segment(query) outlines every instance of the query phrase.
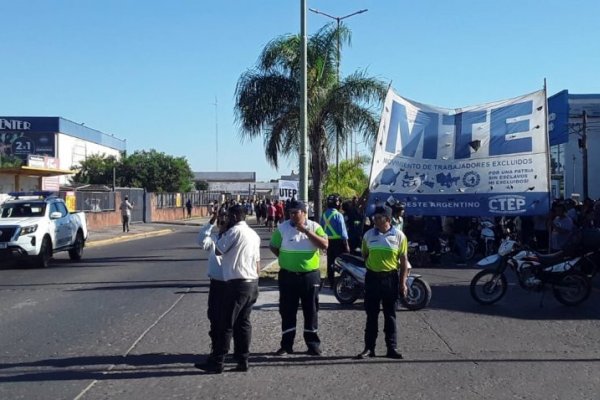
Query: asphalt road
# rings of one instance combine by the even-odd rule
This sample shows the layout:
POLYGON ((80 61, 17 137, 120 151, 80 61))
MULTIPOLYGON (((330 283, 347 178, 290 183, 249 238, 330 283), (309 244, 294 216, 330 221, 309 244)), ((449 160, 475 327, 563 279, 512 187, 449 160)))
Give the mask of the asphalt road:
MULTIPOLYGON (((351 358, 363 349, 364 312, 361 301, 351 307, 341 307, 326 288, 321 296, 320 327, 324 356, 317 358, 300 354, 278 357, 271 354, 279 347, 280 330, 276 288, 272 282, 262 282, 260 299, 252 315, 254 331, 249 373, 226 372, 220 375, 206 375, 191 366, 208 352, 206 256, 195 244, 197 227, 176 227, 170 235, 86 249, 83 261, 75 263, 60 254, 48 269, 0 269, 0 399, 233 399, 369 398, 454 399, 600 399, 600 292, 596 289, 587 303, 573 309, 562 306, 548 292, 540 308, 540 295, 525 292, 512 285, 503 301, 492 307, 479 306, 469 297, 468 284, 476 270, 435 268, 418 270, 433 286, 433 299, 430 308, 416 312, 399 312, 400 347, 406 359, 398 361, 379 357, 358 362, 351 358)), ((273 258, 267 248, 267 232, 259 231, 264 238, 263 261, 268 264, 273 258)), ((300 337, 296 337, 296 351, 306 350, 300 337)), ((378 354, 384 355, 382 331, 378 343, 378 354)))

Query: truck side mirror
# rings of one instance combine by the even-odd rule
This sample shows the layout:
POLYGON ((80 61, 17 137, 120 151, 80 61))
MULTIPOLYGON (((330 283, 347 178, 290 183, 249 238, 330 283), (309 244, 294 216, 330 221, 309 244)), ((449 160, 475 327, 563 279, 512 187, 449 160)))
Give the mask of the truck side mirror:
POLYGON ((57 211, 50 213, 50 219, 60 219, 62 217, 62 213, 58 211, 57 211))

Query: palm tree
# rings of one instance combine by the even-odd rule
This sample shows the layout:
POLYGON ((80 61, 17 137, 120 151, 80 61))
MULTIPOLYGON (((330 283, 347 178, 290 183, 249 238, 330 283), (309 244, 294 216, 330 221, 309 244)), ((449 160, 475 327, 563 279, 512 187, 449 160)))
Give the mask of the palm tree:
POLYGON ((368 182, 369 178, 363 168, 370 163, 370 158, 366 156, 362 156, 346 160, 339 161, 339 170, 334 174, 329 175, 324 181, 323 187, 324 193, 334 193, 339 194, 343 199, 348 199, 354 196, 360 197, 363 192, 368 188, 368 182))
MULTIPOLYGON (((360 71, 338 80, 336 72, 338 34, 342 45, 350 42, 350 31, 343 25, 328 24, 310 37, 307 44, 308 90, 308 132, 310 173, 312 178, 316 215, 320 215, 323 196, 322 183, 328 172, 328 161, 335 152, 336 138, 343 146, 352 130, 359 132, 367 143, 374 143, 378 127, 379 118, 374 112, 384 99, 387 87, 383 82, 360 71)), ((247 71, 240 76, 236 89, 236 116, 241 129, 240 134, 243 140, 263 137, 266 158, 271 165, 278 169, 279 156, 292 156, 298 154, 301 139, 300 124, 301 38, 297 35, 286 35, 277 38, 266 45, 260 56, 256 67, 247 71)))

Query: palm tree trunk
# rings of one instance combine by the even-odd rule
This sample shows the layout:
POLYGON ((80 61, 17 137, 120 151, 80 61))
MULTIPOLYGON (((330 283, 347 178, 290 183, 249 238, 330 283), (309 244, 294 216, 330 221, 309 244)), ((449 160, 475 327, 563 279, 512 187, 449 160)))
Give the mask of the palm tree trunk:
POLYGON ((327 172, 327 161, 324 154, 326 154, 322 140, 316 140, 311 143, 311 156, 312 160, 311 165, 311 169, 313 184, 313 186, 315 217, 316 221, 319 221, 323 210, 323 195, 322 188, 323 178, 327 172))

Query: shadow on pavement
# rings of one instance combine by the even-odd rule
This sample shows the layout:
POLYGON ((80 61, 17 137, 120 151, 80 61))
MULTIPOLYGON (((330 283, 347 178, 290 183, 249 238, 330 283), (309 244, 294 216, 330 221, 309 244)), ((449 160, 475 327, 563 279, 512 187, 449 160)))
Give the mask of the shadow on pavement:
MULTIPOLYGON (((205 374, 193 367, 193 363, 201 361, 201 357, 195 354, 176 354, 155 353, 149 354, 122 356, 88 356, 57 359, 49 359, 31 362, 1 364, 0 368, 4 376, 0 376, 0 382, 31 382, 77 380, 96 380, 101 381, 123 379, 134 379, 205 374), (22 371, 27 368, 60 368, 60 370, 22 371), (15 369, 13 374, 11 369, 15 369)), ((486 359, 485 358, 400 360, 393 360, 382 357, 376 357, 366 360, 357 360, 351 355, 313 357, 300 353, 278 357, 271 353, 252 353, 249 359, 250 368, 272 367, 276 368, 287 367, 324 365, 389 364, 433 364, 431 365, 466 363, 470 364, 493 363, 599 363, 600 358, 506 358, 498 357, 486 359)))
MULTIPOLYGON (((86 288, 69 289, 65 291, 73 292, 100 291, 125 290, 142 289, 158 289, 167 288, 171 289, 198 288, 208 288, 210 283, 195 284, 191 284, 187 282, 183 283, 165 283, 149 284, 129 285, 107 286, 101 286, 86 288)), ((183 292, 175 292, 178 293, 192 293, 188 291, 183 292)))

